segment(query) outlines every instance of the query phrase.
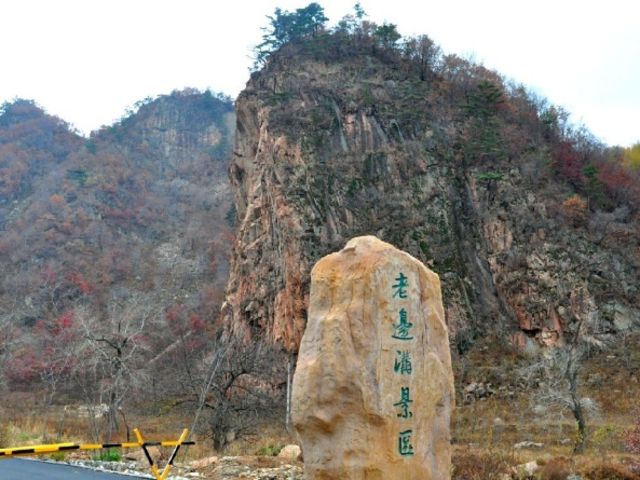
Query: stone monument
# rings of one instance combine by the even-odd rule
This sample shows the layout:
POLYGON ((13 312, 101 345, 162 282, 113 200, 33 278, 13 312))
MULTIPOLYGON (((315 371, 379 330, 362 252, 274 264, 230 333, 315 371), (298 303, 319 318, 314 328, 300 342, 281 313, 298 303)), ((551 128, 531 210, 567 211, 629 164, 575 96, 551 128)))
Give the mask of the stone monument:
POLYGON ((447 330, 444 320, 439 277, 410 255, 372 236, 352 238, 342 251, 326 256, 317 263, 312 272, 310 300, 307 325, 301 344, 293 383, 292 420, 302 446, 306 475, 309 480, 439 480, 450 478, 450 417, 454 402, 453 380, 447 330))

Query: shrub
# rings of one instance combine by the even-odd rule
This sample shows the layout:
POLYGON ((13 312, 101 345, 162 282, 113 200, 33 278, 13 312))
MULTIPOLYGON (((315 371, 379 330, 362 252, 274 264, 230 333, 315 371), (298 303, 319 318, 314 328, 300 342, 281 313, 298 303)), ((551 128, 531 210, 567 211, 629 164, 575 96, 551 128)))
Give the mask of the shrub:
POLYGON ((597 464, 583 469, 580 473, 585 480, 640 480, 640 476, 633 473, 622 466, 608 463, 597 464))
POLYGON ((277 456, 284 447, 284 445, 280 444, 270 444, 260 448, 256 451, 256 455, 261 456, 277 456))
POLYGON ((638 419, 634 428, 626 432, 624 439, 625 446, 628 451, 637 455, 640 455, 640 419, 638 419))
POLYGON ((583 225, 586 219, 587 207, 586 201, 579 195, 575 194, 565 200, 562 205, 564 217, 571 221, 574 226, 583 225))
POLYGON ((105 449, 98 452, 93 456, 94 460, 103 461, 117 462, 122 459, 121 452, 117 449, 112 448, 108 449, 105 449))
POLYGON ((553 150, 552 155, 557 172, 573 186, 582 186, 584 181, 582 170, 584 162, 574 147, 571 142, 565 141, 559 143, 553 150))
POLYGON ((512 455, 501 452, 490 451, 490 452, 475 453, 465 452, 454 452, 452 459, 453 471, 452 480, 500 480, 504 478, 505 474, 509 474, 512 466, 517 463, 512 455))
POLYGON ((593 445, 598 448, 596 449, 603 454, 608 450, 614 450, 619 449, 620 445, 621 433, 620 428, 615 425, 609 424, 604 424, 596 429, 593 434, 592 439, 593 445))
POLYGON ((544 464, 540 471, 540 480, 565 480, 572 472, 572 464, 570 460, 564 457, 550 459, 546 464, 544 464))
POLYGON ((51 454, 48 456, 53 460, 59 462, 64 461, 66 456, 66 452, 62 451, 58 451, 51 454))

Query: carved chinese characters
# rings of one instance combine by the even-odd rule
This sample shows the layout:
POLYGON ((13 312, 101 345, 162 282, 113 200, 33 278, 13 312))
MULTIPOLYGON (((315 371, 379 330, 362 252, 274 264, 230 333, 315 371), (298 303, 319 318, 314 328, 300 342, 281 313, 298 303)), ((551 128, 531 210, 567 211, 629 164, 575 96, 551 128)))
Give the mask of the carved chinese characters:
POLYGON ((293 421, 303 448, 306 474, 308 479, 389 480, 428 480, 449 478, 450 464, 449 424, 453 400, 453 386, 447 334, 441 300, 439 279, 416 259, 373 237, 359 237, 350 241, 342 251, 323 258, 313 269, 308 321, 300 349, 293 389, 293 421))
MULTIPOLYGON (((401 271, 396 279, 396 283, 392 286, 394 303, 399 303, 400 308, 397 313, 398 319, 397 323, 393 323, 393 333, 390 337, 400 346, 399 342, 410 342, 407 350, 396 350, 393 368, 394 373, 412 375, 412 357, 415 358, 415 352, 411 345, 415 339, 412 332, 414 325, 408 318, 407 310, 403 307, 401 302, 408 299, 408 279, 401 271)), ((400 423, 398 437, 398 454, 402 456, 414 456, 412 441, 413 428, 411 423, 406 421, 412 418, 413 414, 410 410, 410 404, 414 402, 411 398, 411 387, 408 383, 404 386, 400 386, 400 400, 393 405, 398 409, 397 417, 405 421, 400 423)))

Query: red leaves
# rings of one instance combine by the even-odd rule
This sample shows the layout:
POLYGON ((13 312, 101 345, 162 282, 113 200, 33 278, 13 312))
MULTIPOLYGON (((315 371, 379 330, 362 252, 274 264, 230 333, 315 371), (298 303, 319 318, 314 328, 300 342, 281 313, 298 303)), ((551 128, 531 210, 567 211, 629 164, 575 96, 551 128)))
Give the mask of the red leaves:
POLYGON ((564 141, 557 144, 552 153, 552 158, 557 174, 574 186, 579 192, 590 197, 594 196, 596 192, 593 191, 594 183, 602 185, 602 191, 607 196, 607 204, 612 200, 614 205, 626 203, 633 208, 640 193, 640 176, 620 160, 613 158, 607 158, 593 154, 581 154, 570 141, 564 141), (591 178, 586 172, 591 168, 596 173, 591 178))
POLYGON ((627 432, 626 433, 624 439, 625 446, 628 451, 636 455, 640 455, 640 418, 636 423, 635 427, 627 432))
POLYGON ((34 347, 26 347, 20 351, 15 353, 8 358, 3 369, 9 381, 13 384, 28 384, 38 379, 42 370, 42 363, 40 357, 36 353, 34 347))
POLYGON ((578 185, 582 184, 584 180, 582 172, 584 164, 570 142, 565 141, 559 143, 554 150, 552 154, 553 160, 559 174, 562 176, 574 185, 578 185))
POLYGON ((187 314, 185 305, 175 304, 165 309, 165 318, 170 331, 176 337, 182 337, 183 341, 182 348, 184 348, 188 354, 194 353, 200 350, 206 346, 208 338, 207 324, 203 318, 198 314, 194 312, 187 314))
MULTIPOLYGON (((87 295, 91 294, 95 289, 82 273, 75 271, 71 271, 66 273, 63 277, 67 284, 76 285, 82 294, 87 295)), ((60 277, 56 269, 50 264, 46 264, 40 271, 40 278, 44 284, 52 285, 56 283, 60 277)), ((61 281, 62 285, 65 282, 61 281)))
POLYGON ((15 385, 26 385, 34 381, 43 380, 51 381, 52 378, 68 374, 77 362, 73 355, 73 347, 80 336, 79 328, 74 320, 75 314, 74 310, 69 310, 53 320, 39 320, 34 327, 33 335, 29 343, 10 355, 6 363, 5 371, 10 382, 15 385))
POLYGON ((69 329, 73 326, 74 311, 70 310, 64 314, 59 317, 56 321, 56 325, 59 331, 65 331, 69 329))
POLYGON ((598 166, 598 178, 606 187, 610 195, 621 194, 625 196, 632 194, 634 190, 640 190, 638 186, 638 179, 635 180, 630 170, 626 168, 621 164, 616 164, 612 162, 604 162, 598 166))
POLYGON ((67 280, 71 283, 77 286, 81 292, 85 295, 90 295, 93 291, 93 287, 86 279, 82 273, 76 272, 71 272, 67 274, 67 280))
POLYGON ((79 333, 77 326, 74 321, 75 314, 74 310, 69 310, 58 317, 50 321, 40 320, 36 323, 35 328, 36 337, 43 348, 46 348, 48 343, 55 342, 59 347, 71 343, 78 337, 79 333))
POLYGON ((196 333, 204 332, 206 325, 203 319, 197 314, 193 312, 190 316, 190 318, 191 330, 196 333))
POLYGON ((170 327, 172 327, 178 324, 183 312, 184 307, 181 305, 172 305, 166 309, 165 313, 165 317, 170 327))

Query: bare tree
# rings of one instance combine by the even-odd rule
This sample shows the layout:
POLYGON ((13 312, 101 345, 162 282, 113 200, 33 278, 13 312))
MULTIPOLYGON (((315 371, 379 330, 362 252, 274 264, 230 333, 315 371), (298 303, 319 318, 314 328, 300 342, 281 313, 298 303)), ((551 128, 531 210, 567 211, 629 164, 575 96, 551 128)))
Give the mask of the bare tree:
POLYGON ((433 76, 436 67, 442 55, 441 49, 426 35, 421 35, 417 37, 411 37, 406 40, 404 46, 404 54, 413 61, 418 70, 419 76, 422 81, 426 80, 433 76))
POLYGON ((221 451, 233 440, 249 432, 263 420, 276 419, 282 420, 285 406, 286 366, 286 357, 277 348, 257 339, 247 343, 240 340, 231 340, 220 357, 216 361, 216 368, 211 370, 210 383, 210 391, 205 394, 204 406, 209 412, 208 420, 215 450, 221 451))
MULTIPOLYGON (((0 315, 0 365, 6 365, 6 360, 9 354, 11 347, 13 344, 14 337, 12 325, 10 321, 10 317, 6 315, 0 315)), ((4 367, 0 373, 0 392, 5 385, 6 380, 4 373, 4 367)))
POLYGON ((92 386, 98 390, 93 392, 94 403, 105 403, 108 407, 107 439, 118 431, 118 415, 122 415, 125 401, 131 390, 142 385, 145 379, 144 360, 148 348, 144 341, 147 333, 151 328, 151 324, 159 315, 157 307, 152 303, 147 301, 142 294, 132 293, 122 296, 112 295, 109 303, 106 307, 106 314, 99 317, 85 315, 82 322, 84 336, 88 343, 90 354, 82 368, 92 373, 93 382, 85 382, 86 389, 92 386))
POLYGON ((542 358, 537 362, 529 366, 523 371, 529 380, 536 379, 538 383, 538 387, 531 399, 535 405, 543 405, 560 413, 567 411, 571 413, 577 425, 577 436, 574 448, 574 453, 582 453, 585 449, 587 438, 587 421, 589 417, 598 413, 599 408, 595 400, 580 395, 580 372, 586 358, 595 350, 604 348, 606 344, 595 336, 586 332, 584 321, 579 320, 572 340, 568 345, 555 347, 543 353, 542 358))
POLYGON ((207 398, 213 386, 217 374, 221 364, 226 355, 226 348, 220 348, 215 350, 206 363, 207 364, 206 373, 202 383, 201 381, 198 389, 196 386, 197 401, 196 408, 190 430, 190 432, 194 432, 198 426, 200 417, 207 401, 207 398))

